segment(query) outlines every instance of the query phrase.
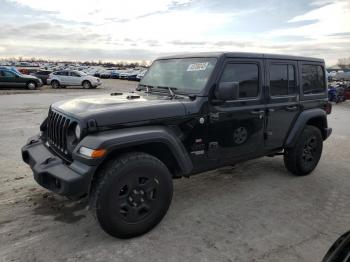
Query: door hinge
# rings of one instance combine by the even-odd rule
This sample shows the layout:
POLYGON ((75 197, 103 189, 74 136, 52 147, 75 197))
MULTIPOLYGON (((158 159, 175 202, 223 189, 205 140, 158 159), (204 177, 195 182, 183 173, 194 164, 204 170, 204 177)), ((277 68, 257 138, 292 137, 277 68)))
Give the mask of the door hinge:
POLYGON ((264 139, 266 139, 270 136, 272 136, 272 131, 268 131, 270 130, 264 132, 264 139))

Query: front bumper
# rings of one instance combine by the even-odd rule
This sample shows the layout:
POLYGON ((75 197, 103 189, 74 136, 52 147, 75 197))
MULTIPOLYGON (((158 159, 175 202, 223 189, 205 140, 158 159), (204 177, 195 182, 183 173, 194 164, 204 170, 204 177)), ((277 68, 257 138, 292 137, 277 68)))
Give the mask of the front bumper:
POLYGON ((101 81, 97 82, 97 81, 93 83, 92 86, 99 86, 103 83, 101 81))
POLYGON ((80 162, 74 161, 70 164, 63 163, 63 160, 49 150, 45 145, 45 141, 38 135, 29 139, 26 145, 22 149, 22 155, 23 161, 29 165, 33 172, 34 178, 38 184, 45 188, 58 194, 74 198, 77 198, 86 195, 89 191, 92 177, 96 167, 94 166, 89 166, 80 162))
POLYGON ((324 131, 325 136, 324 140, 325 140, 330 136, 332 132, 332 128, 325 128, 324 131))

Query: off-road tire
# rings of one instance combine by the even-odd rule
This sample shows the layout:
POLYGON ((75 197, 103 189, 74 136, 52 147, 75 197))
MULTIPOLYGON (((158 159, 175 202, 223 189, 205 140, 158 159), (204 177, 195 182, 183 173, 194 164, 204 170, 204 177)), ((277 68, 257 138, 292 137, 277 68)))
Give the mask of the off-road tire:
POLYGON ((124 238, 129 238, 139 236, 149 231, 159 223, 166 214, 172 200, 173 188, 172 177, 167 167, 158 159, 148 154, 137 152, 131 152, 111 160, 107 162, 97 175, 97 179, 94 183, 90 197, 90 208, 96 218, 104 231, 115 237, 124 238), (149 211, 146 212, 143 205, 149 205, 149 211), (135 213, 139 220, 132 218, 135 213), (153 184, 156 189, 151 190, 153 184), (134 194, 136 191, 143 194, 134 194), (134 202, 130 201, 130 195, 134 202), (137 201, 139 206, 135 207, 137 201), (139 211, 132 212, 134 209, 139 211), (141 200, 144 196, 144 202, 141 200))
POLYGON ((323 141, 322 136, 320 131, 317 127, 313 126, 307 125, 303 130, 298 139, 294 147, 285 149, 284 158, 284 162, 285 166, 289 171, 295 175, 302 176, 310 174, 316 167, 320 159, 322 152, 323 145, 323 141))
POLYGON ((92 88, 92 85, 90 81, 86 80, 82 82, 82 84, 83 88, 87 88, 88 89, 92 88))
POLYGON ((52 82, 51 80, 51 86, 53 89, 60 88, 60 84, 57 80, 53 80, 52 82))
POLYGON ((37 88, 37 84, 34 82, 33 81, 29 81, 26 85, 27 89, 31 90, 35 90, 37 88))

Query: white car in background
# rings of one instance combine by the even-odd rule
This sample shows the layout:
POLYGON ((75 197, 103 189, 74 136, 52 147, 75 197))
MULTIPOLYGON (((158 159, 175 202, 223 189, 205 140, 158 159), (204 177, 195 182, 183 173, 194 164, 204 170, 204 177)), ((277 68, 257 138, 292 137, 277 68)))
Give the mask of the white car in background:
POLYGON ((145 70, 142 70, 138 73, 136 77, 137 81, 139 81, 143 78, 147 71, 147 69, 143 69, 145 70))
POLYGON ((88 75, 85 73, 80 71, 72 70, 63 70, 61 71, 57 71, 50 74, 48 79, 47 80, 47 84, 52 86, 52 88, 57 88, 69 86, 81 86, 85 88, 95 88, 103 83, 101 81, 99 78, 92 76, 88 75))
POLYGON ((350 81, 350 72, 343 72, 345 71, 339 72, 338 70, 338 73, 332 78, 335 80, 346 81, 350 81))

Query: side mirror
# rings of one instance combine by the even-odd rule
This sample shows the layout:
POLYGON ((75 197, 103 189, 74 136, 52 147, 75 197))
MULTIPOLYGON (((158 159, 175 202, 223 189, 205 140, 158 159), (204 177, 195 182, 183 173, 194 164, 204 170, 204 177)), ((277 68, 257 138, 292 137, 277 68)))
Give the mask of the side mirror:
POLYGON ((218 86, 215 91, 215 95, 217 99, 224 101, 230 100, 234 100, 238 99, 239 95, 239 82, 221 82, 218 86))

